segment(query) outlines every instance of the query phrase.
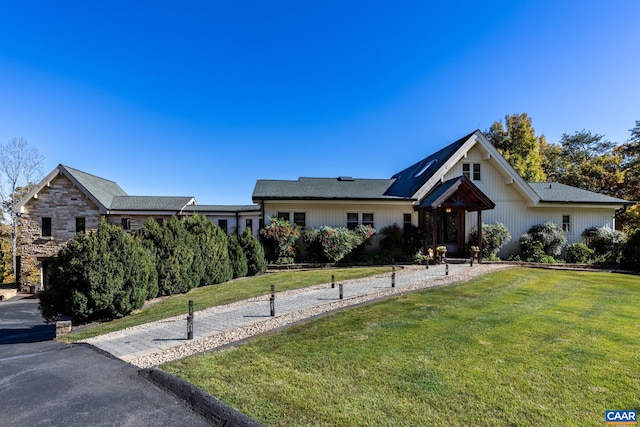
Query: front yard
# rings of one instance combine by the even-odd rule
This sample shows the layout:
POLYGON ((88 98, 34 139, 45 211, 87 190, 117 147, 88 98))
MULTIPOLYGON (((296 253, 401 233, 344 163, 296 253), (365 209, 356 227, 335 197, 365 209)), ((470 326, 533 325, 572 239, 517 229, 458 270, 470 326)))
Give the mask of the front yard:
POLYGON ((640 409, 640 318, 640 279, 636 276, 588 272, 556 271, 519 268, 493 273, 459 285, 407 294, 378 303, 353 308, 263 337, 237 347, 177 361, 161 367, 189 381, 267 425, 492 425, 511 426, 568 425, 603 425, 606 409, 640 409))

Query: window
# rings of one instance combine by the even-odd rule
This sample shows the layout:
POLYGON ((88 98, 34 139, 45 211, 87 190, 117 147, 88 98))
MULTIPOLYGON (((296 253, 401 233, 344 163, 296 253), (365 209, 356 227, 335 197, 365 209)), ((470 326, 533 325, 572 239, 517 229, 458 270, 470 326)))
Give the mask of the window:
POLYGON ((562 230, 567 233, 571 233, 571 216, 569 215, 563 215, 562 218, 562 230))
POLYGON ((284 220, 289 221, 289 212, 278 212, 277 214, 277 218, 284 220))
POLYGON ((478 181, 481 179, 480 168, 480 164, 478 163, 474 163, 473 166, 473 179, 474 181, 478 181))
POLYGON ((306 226, 306 216, 305 212, 295 212, 294 215, 294 224, 295 224, 303 228, 306 226))
POLYGON ((121 225, 124 230, 130 230, 131 228, 131 219, 129 218, 122 218, 121 221, 121 225))
POLYGON ((253 219, 249 218, 247 220, 246 218, 245 225, 246 229, 249 230, 250 233, 252 233, 253 225, 253 219))
POLYGON ((359 223, 358 218, 358 213, 347 213, 347 228, 350 229, 355 229, 359 223))
POLYGON ((372 213, 363 213, 362 216, 362 225, 367 225, 373 227, 374 225, 374 214, 372 213))
POLYGON ((45 237, 51 237, 52 235, 52 224, 51 217, 43 217, 42 220, 42 236, 45 237))
POLYGON ((228 223, 227 219, 219 219, 218 221, 218 225, 226 234, 228 231, 228 223))
POLYGON ((83 217, 76 217, 76 233, 81 232, 85 232, 85 218, 83 217))
POLYGON ((480 181, 481 179, 481 167, 480 163, 463 163, 463 176, 464 176, 475 181, 480 181))
POLYGON ((403 214, 403 229, 405 229, 405 230, 411 227, 412 225, 412 214, 408 213, 404 213, 406 214, 403 214))

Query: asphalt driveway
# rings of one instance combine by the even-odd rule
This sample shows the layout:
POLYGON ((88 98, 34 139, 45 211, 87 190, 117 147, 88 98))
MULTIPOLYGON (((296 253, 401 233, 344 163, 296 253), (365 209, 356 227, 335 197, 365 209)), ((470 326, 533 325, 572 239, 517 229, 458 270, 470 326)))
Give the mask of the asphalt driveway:
POLYGON ((55 331, 53 326, 45 324, 40 316, 37 299, 14 299, 0 303, 0 397, 0 424, 10 426, 145 426, 203 426, 210 425, 208 421, 189 409, 185 403, 150 382, 138 374, 138 369, 89 346, 78 344, 70 345, 52 341, 55 331))

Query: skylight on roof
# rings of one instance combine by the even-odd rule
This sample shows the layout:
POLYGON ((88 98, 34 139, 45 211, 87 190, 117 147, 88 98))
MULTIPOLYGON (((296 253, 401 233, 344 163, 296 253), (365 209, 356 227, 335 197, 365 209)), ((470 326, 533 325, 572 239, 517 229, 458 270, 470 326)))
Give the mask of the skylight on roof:
POLYGON ((419 170, 415 175, 415 177, 419 177, 421 175, 430 168, 433 164, 437 163, 437 159, 434 159, 430 161, 419 170))

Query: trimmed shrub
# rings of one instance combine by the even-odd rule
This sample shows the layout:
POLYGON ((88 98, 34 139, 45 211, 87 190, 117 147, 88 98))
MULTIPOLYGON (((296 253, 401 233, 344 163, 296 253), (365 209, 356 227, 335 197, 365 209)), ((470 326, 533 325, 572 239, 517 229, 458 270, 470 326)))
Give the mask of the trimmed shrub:
POLYGON ((606 227, 593 227, 585 230, 582 234, 586 241, 588 246, 593 249, 596 257, 596 262, 609 265, 619 263, 621 260, 622 253, 626 240, 626 236, 623 232, 606 227))
POLYGON ((424 244, 424 238, 418 227, 412 225, 408 225, 401 229, 399 225, 394 223, 394 224, 383 228, 379 233, 384 236, 380 241, 380 257, 387 260, 400 259, 411 260, 413 256, 424 244))
POLYGON ((342 227, 334 228, 326 226, 320 228, 308 229, 303 232, 303 241, 309 245, 307 249, 311 257, 316 257, 319 261, 332 262, 337 262, 343 259, 355 249, 367 241, 376 232, 371 226, 360 225, 352 230, 342 227))
POLYGON ((560 226, 550 221, 543 224, 533 226, 529 230, 527 234, 531 236, 533 240, 540 242, 542 245, 543 250, 545 254, 554 257, 559 256, 567 241, 565 235, 560 226))
POLYGON ((275 217, 270 217, 269 222, 260 232, 261 236, 265 239, 266 243, 271 247, 273 254, 271 260, 279 264, 286 264, 293 263, 295 254, 296 243, 300 235, 300 227, 291 223, 287 220, 275 217))
POLYGON ((40 293, 40 310, 45 320, 54 321, 63 315, 70 315, 75 323, 94 320, 120 318, 143 306, 145 299, 155 297, 157 293, 157 278, 152 254, 145 250, 138 242, 119 227, 109 225, 103 219, 96 231, 88 234, 77 233, 60 252, 52 267, 49 288, 40 293))
POLYGON ((567 246, 566 261, 569 263, 589 263, 595 251, 591 249, 585 244, 581 243, 575 243, 567 246))
POLYGON ((192 266, 192 270, 194 275, 193 279, 197 286, 203 286, 225 282, 229 280, 233 277, 233 270, 229 259, 228 242, 228 236, 223 230, 205 217, 200 215, 194 215, 184 219, 180 222, 183 226, 189 235, 184 243, 193 246, 194 252, 194 258, 192 266))
POLYGON ((556 263, 555 258, 545 253, 543 243, 530 234, 522 234, 519 240, 520 250, 520 259, 527 262, 550 263, 556 263))
MULTIPOLYGON (((188 240, 188 234, 180 222, 176 217, 172 217, 169 221, 165 221, 162 225, 152 219, 145 222, 142 228, 137 234, 147 248, 155 251, 156 266, 158 278, 159 295, 169 295, 177 293, 184 293, 199 285, 199 277, 197 282, 191 269, 195 256, 193 246, 188 240)), ((195 266, 198 271, 202 274, 201 266, 195 266)))
POLYGON ((621 265, 624 268, 633 271, 640 271, 640 229, 637 229, 629 236, 625 246, 622 252, 621 265))
POLYGON ((231 264, 233 272, 233 278, 243 277, 247 275, 248 269, 247 259, 238 239, 235 235, 228 235, 228 247, 230 264, 231 264))
POLYGON ((267 270, 267 262, 266 262, 264 250, 258 239, 251 233, 250 229, 246 229, 244 233, 240 237, 240 243, 246 257, 247 261, 248 270, 247 274, 250 276, 261 274, 267 270))
MULTIPOLYGON (((504 224, 498 222, 491 224, 482 224, 482 257, 489 259, 496 258, 499 251, 503 246, 511 241, 512 237, 504 224)), ((468 246, 479 246, 478 233, 478 228, 474 226, 470 232, 468 246)))

